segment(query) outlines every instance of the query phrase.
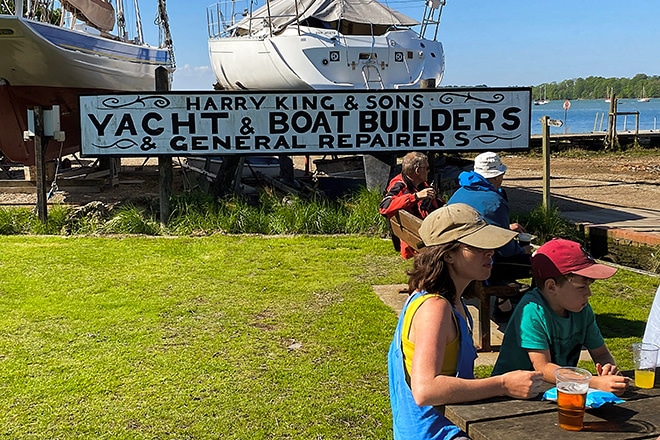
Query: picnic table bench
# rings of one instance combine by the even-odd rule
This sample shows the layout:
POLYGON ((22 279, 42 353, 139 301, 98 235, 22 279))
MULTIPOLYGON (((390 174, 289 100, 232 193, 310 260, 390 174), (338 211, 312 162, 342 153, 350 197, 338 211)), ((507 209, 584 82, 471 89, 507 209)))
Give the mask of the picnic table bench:
MULTIPOLYGON (((481 340, 481 345, 478 351, 492 351, 498 347, 491 345, 491 331, 490 324, 491 318, 490 307, 491 297, 512 297, 519 294, 519 288, 506 285, 490 286, 478 281, 475 287, 480 298, 479 307, 479 324, 481 340)), ((416 251, 420 251, 425 245, 418 232, 422 223, 421 219, 404 210, 399 210, 389 219, 389 223, 391 231, 394 235, 407 244, 416 251)))
MULTIPOLYGON (((526 439, 533 438, 537 440, 588 439, 645 439, 654 440, 660 437, 660 368, 656 368, 655 388, 649 389, 640 389, 633 386, 621 397, 626 401, 619 404, 605 404, 599 408, 587 409, 584 416, 584 427, 582 431, 568 431, 558 427, 557 404, 550 401, 542 401, 540 396, 530 400, 519 400, 508 398, 495 398, 467 403, 446 405, 444 409, 445 417, 462 429, 474 440, 526 439)), ((634 371, 624 371, 625 376, 634 377, 634 371)), ((546 383, 546 390, 555 385, 546 383)))

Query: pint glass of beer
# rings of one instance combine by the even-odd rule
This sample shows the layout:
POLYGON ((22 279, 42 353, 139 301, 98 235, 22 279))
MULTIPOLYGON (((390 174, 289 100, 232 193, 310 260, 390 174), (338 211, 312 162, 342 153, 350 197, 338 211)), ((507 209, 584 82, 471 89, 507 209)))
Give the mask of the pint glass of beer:
POLYGON ((586 397, 592 375, 589 371, 575 367, 562 367, 555 370, 557 392, 558 414, 558 423, 561 428, 572 431, 582 431, 586 397))

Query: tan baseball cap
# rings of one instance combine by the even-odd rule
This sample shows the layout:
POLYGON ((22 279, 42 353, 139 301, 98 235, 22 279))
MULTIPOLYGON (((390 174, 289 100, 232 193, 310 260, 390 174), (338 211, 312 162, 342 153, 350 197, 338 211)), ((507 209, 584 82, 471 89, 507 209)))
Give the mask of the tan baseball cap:
POLYGON ((456 203, 444 206, 434 211, 425 218, 420 226, 419 233, 426 246, 443 244, 456 241, 482 249, 496 249, 506 244, 516 236, 516 232, 496 226, 487 224, 482 215, 468 204, 456 203))

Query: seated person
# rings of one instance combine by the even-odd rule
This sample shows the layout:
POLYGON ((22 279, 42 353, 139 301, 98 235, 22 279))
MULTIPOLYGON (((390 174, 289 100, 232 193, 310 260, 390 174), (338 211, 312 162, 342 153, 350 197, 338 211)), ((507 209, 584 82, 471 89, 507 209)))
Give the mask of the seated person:
MULTIPOLYGON (((507 168, 495 152, 484 152, 475 157, 473 170, 460 173, 458 180, 460 186, 450 198, 447 203, 464 203, 470 205, 482 214, 488 223, 515 231, 520 233, 525 232, 523 227, 517 223, 511 223, 509 218, 510 210, 507 196, 502 184, 507 168)), ((521 247, 517 241, 512 240, 495 253, 493 269, 488 283, 495 285, 507 284, 519 279, 531 277, 531 268, 530 263, 531 245, 521 247)), ((495 318, 508 318, 513 307, 507 298, 499 298, 494 313, 495 318)))
MULTIPOLYGON (((407 211, 419 218, 423 219, 431 212, 444 204, 443 200, 437 196, 435 189, 428 185, 427 181, 429 170, 429 163, 426 155, 418 152, 410 152, 403 157, 402 164, 402 171, 389 182, 386 193, 379 206, 379 212, 388 219, 394 215, 397 211, 402 209, 407 211)), ((392 238, 395 248, 400 251, 402 257, 409 260, 416 252, 392 233, 392 238)))
POLYGON ((485 280, 490 274, 493 249, 503 245, 515 236, 515 232, 488 224, 473 208, 462 203, 441 207, 429 215, 422 223, 419 232, 426 246, 414 258, 413 268, 408 272, 410 296, 403 307, 388 354, 389 389, 393 420, 394 440, 425 439, 447 440, 468 439, 467 435, 443 415, 443 405, 478 400, 498 396, 507 396, 519 399, 528 399, 539 395, 543 382, 540 372, 522 371, 508 372, 502 376, 475 379, 473 368, 477 356, 471 335, 472 321, 463 299, 473 280, 485 280))
POLYGON ((506 328, 500 352, 492 373, 496 375, 516 370, 541 371, 547 382, 555 383, 554 370, 566 366, 577 366, 582 346, 587 348, 596 366, 597 374, 592 377, 589 387, 620 394, 626 390, 628 379, 621 375, 597 325, 594 313, 587 301, 591 295, 590 286, 596 279, 605 279, 613 276, 617 269, 601 264, 597 264, 579 243, 563 239, 553 239, 538 248, 531 258, 533 276, 537 287, 526 293, 516 307, 506 328))
MULTIPOLYGON (((651 308, 645 329, 643 340, 643 342, 648 343, 655 344, 656 346, 660 346, 660 285, 656 292, 651 308)), ((657 361, 656 366, 660 366, 660 357, 657 361)))

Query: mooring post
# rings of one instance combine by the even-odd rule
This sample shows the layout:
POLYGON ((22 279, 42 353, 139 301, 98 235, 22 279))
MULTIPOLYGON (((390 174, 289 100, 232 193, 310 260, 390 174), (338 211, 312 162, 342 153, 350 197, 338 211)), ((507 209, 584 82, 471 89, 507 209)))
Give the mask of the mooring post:
MULTIPOLYGON (((159 180, 160 198, 160 220, 161 226, 166 226, 170 215, 170 198, 172 194, 172 184, 173 176, 172 157, 158 155, 159 180)), ((161 66, 156 69, 155 74, 155 91, 169 91, 169 74, 166 68, 161 66)))
POLYGON ((33 108, 34 122, 34 127, 35 131, 34 136, 35 153, 36 185, 37 203, 36 207, 39 220, 43 223, 46 223, 47 219, 46 171, 45 161, 46 153, 46 148, 48 141, 44 134, 44 115, 42 107, 37 106, 33 108))
POLYGON ((605 144, 606 148, 613 148, 616 144, 616 95, 612 92, 610 95, 610 102, 608 118, 608 131, 605 144))
POLYGON ((550 149, 549 135, 550 131, 548 121, 549 123, 549 116, 542 116, 542 152, 544 160, 543 165, 543 206, 546 211, 550 208, 550 149))

